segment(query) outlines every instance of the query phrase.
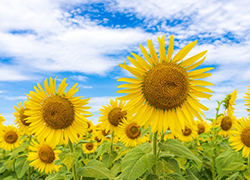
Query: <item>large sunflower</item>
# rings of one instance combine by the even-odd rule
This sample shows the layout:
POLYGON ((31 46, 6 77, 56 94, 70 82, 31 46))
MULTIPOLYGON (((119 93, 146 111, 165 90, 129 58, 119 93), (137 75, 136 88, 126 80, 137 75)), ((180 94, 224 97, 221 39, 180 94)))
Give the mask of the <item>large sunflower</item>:
POLYGON ((224 112, 224 114, 217 119, 217 127, 220 127, 221 129, 218 134, 224 136, 222 137, 226 137, 232 135, 232 134, 231 130, 233 129, 236 122, 237 122, 236 118, 232 113, 234 112, 224 112))
POLYGON ((7 150, 11 150, 17 148, 22 142, 21 140, 20 142, 21 135, 20 131, 15 127, 13 126, 7 125, 9 126, 2 126, 1 128, 3 131, 0 130, 0 147, 3 149, 7 150))
POLYGON ((45 173, 53 173, 59 171, 59 166, 57 166, 53 163, 58 159, 58 154, 62 152, 59 150, 54 150, 55 146, 56 145, 52 145, 45 142, 44 141, 39 144, 33 140, 31 143, 31 146, 29 146, 30 150, 34 151, 32 152, 30 152, 29 151, 27 160, 32 161, 30 164, 30 166, 32 166, 40 172, 43 173, 41 172, 45 171, 45 173))
POLYGON ((66 78, 62 80, 61 84, 59 86, 58 91, 56 91, 56 77, 54 81, 50 76, 50 88, 46 78, 44 82, 45 90, 37 83, 38 89, 36 86, 34 87, 36 92, 31 91, 27 96, 29 100, 26 106, 27 110, 25 111, 25 115, 29 116, 26 121, 31 123, 30 126, 30 130, 37 135, 39 141, 47 140, 45 141, 50 144, 52 143, 57 144, 62 143, 67 144, 69 139, 72 143, 77 142, 78 138, 77 134, 81 136, 86 133, 87 127, 87 121, 86 117, 88 117, 92 114, 86 110, 90 108, 83 105, 88 104, 89 99, 81 99, 81 97, 72 97, 78 90, 77 83, 69 89, 66 94, 65 89, 67 87, 66 78))
POLYGON ((136 67, 131 67, 125 64, 118 64, 124 69, 130 72, 136 78, 121 78, 116 81, 124 81, 129 83, 117 87, 128 88, 116 92, 118 93, 129 93, 128 95, 118 98, 120 100, 130 100, 128 104, 133 107, 133 110, 138 113, 134 117, 140 126, 147 124, 151 125, 152 132, 166 130, 170 127, 172 130, 184 128, 186 123, 188 125, 194 124, 193 115, 202 120, 200 114, 206 117, 201 110, 208 110, 208 108, 201 104, 197 98, 205 98, 209 99, 212 95, 203 92, 213 92, 209 89, 202 86, 214 85, 212 83, 197 79, 208 77, 212 74, 210 73, 203 73, 214 68, 205 68, 196 70, 192 70, 199 66, 206 58, 202 58, 208 51, 204 51, 184 60, 183 59, 198 41, 195 41, 187 45, 182 49, 172 58, 172 55, 174 47, 174 40, 171 34, 167 55, 165 48, 165 37, 158 38, 159 44, 159 59, 154 48, 151 39, 148 42, 150 57, 144 47, 140 45, 143 54, 146 60, 139 56, 133 53, 131 53, 135 58, 128 57, 129 61, 136 67), (201 61, 195 62, 201 58, 201 61))
POLYGON ((118 105, 117 97, 114 102, 114 100, 110 99, 110 105, 104 106, 103 107, 102 105, 103 109, 99 109, 100 113, 100 114, 104 115, 99 117, 99 121, 101 124, 101 129, 105 129, 107 133, 109 131, 110 133, 115 132, 115 135, 118 127, 118 126, 122 121, 123 118, 127 118, 130 114, 130 109, 126 107, 125 103, 124 101, 120 101, 118 105))
POLYGON ((120 139, 118 140, 121 141, 127 147, 134 147, 142 143, 146 142, 146 138, 147 139, 144 135, 141 139, 141 133, 140 126, 134 121, 129 121, 124 118, 122 122, 118 127, 117 135, 120 139))
POLYGON ((233 130, 232 134, 234 135, 229 137, 229 142, 233 142, 229 145, 231 146, 235 146, 233 148, 236 152, 242 149, 243 149, 242 154, 244 157, 248 157, 250 153, 250 138, 249 140, 250 134, 250 116, 247 118, 240 118, 238 119, 239 123, 235 123, 235 126, 236 130, 233 130))
POLYGON ((25 106, 26 108, 27 100, 26 102, 25 100, 24 105, 24 107, 20 101, 20 104, 17 103, 18 107, 14 106, 14 108, 16 111, 17 112, 13 113, 16 118, 15 123, 20 130, 24 133, 28 135, 30 134, 29 129, 29 125, 31 124, 27 122, 27 117, 29 116, 24 115, 24 113, 26 110, 25 106))

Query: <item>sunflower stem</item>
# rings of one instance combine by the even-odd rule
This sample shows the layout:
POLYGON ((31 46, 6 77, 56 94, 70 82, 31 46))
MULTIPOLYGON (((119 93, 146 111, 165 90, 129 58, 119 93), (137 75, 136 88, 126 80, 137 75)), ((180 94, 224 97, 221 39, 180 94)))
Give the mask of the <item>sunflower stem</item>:
MULTIPOLYGON (((74 180, 78 180, 77 174, 76 171, 76 167, 75 163, 73 163, 72 168, 73 173, 72 171, 74 178, 74 180)), ((74 151, 74 150, 72 142, 69 140, 68 144, 71 152, 72 154, 74 151)))
MULTIPOLYGON (((31 175, 32 171, 32 167, 29 167, 28 172, 28 180, 30 180, 31 175)), ((32 139, 32 135, 29 135, 29 144, 30 144, 32 139)), ((30 150, 29 149, 29 151, 30 151, 30 150)))
POLYGON ((212 154, 213 152, 212 159, 212 180, 215 180, 215 162, 216 156, 214 148, 215 148, 215 137, 216 139, 215 132, 216 134, 215 129, 215 128, 217 120, 220 107, 220 105, 225 101, 220 101, 222 102, 218 102, 218 107, 216 109, 216 114, 215 118, 213 122, 213 131, 212 146, 212 154))
MULTIPOLYGON (((152 144, 153 150, 153 154, 157 156, 156 152, 157 154, 157 133, 156 131, 153 135, 153 140, 152 144)), ((153 174, 156 174, 156 166, 155 164, 152 168, 153 174)))
POLYGON ((250 156, 248 156, 248 168, 250 171, 250 156))
POLYGON ((114 132, 112 132, 111 137, 111 141, 110 150, 110 154, 114 153, 113 152, 113 140, 114 132))

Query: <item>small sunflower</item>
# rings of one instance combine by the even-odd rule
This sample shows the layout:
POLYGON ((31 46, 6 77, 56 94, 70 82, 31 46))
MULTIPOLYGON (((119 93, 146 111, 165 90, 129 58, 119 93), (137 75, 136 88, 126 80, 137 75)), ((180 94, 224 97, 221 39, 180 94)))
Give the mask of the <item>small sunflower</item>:
POLYGON ((18 107, 14 106, 14 108, 16 111, 17 112, 13 113, 16 118, 15 123, 20 130, 24 133, 28 135, 30 134, 29 127, 30 123, 27 122, 27 117, 29 116, 24 115, 24 114, 27 109, 25 108, 27 103, 27 101, 26 102, 25 100, 24 105, 24 107, 20 101, 20 104, 17 103, 18 107))
MULTIPOLYGON (((98 139, 102 139, 102 141, 107 140, 109 142, 111 142, 111 138, 107 136, 111 134, 109 130, 105 130, 107 129, 101 124, 97 124, 99 125, 95 128, 94 137, 95 135, 98 139)), ((113 143, 117 143, 118 141, 118 139, 115 133, 113 136, 113 143)))
POLYGON ((234 110, 233 104, 234 106, 235 104, 236 106, 235 101, 237 97, 237 91, 236 89, 230 94, 229 94, 226 96, 224 105, 225 109, 229 112, 233 112, 234 110))
POLYGON ((62 80, 61 84, 59 86, 58 91, 56 91, 56 77, 54 81, 50 76, 50 88, 46 78, 44 82, 45 90, 37 83, 38 89, 36 86, 34 87, 36 92, 31 91, 27 96, 29 100, 26 106, 27 110, 25 111, 25 115, 29 116, 26 121, 31 123, 30 125, 30 129, 32 133, 36 133, 38 140, 41 141, 46 140, 47 143, 63 144, 61 143, 67 144, 69 139, 73 143, 78 141, 78 137, 77 134, 82 135, 86 133, 87 127, 87 118, 91 113, 85 110, 90 108, 83 105, 88 104, 89 99, 81 99, 81 97, 73 97, 78 90, 77 83, 69 89, 66 94, 65 89, 67 87, 66 78, 62 80))
POLYGON ((32 152, 30 152, 29 151, 27 160, 32 161, 29 166, 32 166, 40 172, 43 173, 41 172, 45 171, 45 173, 50 173, 58 172, 59 170, 59 166, 57 166, 53 163, 58 159, 58 154, 62 152, 59 150, 55 150, 55 145, 49 144, 45 142, 38 143, 33 140, 32 139, 31 146, 30 145, 29 148, 32 152))
POLYGON ((242 97, 246 98, 247 99, 243 101, 246 101, 246 104, 244 104, 248 107, 247 111, 250 112, 250 86, 247 87, 249 87, 248 92, 244 93, 247 95, 242 97))
POLYGON ((100 113, 100 114, 104 115, 99 117, 99 121, 101 124, 101 128, 106 130, 107 132, 109 131, 110 133, 115 132, 115 135, 118 127, 118 126, 122 121, 123 118, 127 118, 129 115, 129 113, 130 109, 126 107, 125 102, 126 101, 120 101, 118 105, 117 97, 115 100, 110 99, 110 104, 111 105, 103 106, 102 105, 103 109, 99 109, 100 113))
POLYGON ((140 126, 134 121, 129 121, 124 118, 122 122, 118 127, 117 135, 120 139, 118 140, 123 143, 127 147, 134 147, 143 143, 147 141, 146 140, 147 138, 145 136, 141 138, 141 133, 140 126))
POLYGON ((233 130, 232 134, 234 135, 229 137, 229 142, 231 142, 230 146, 234 146, 233 148, 236 152, 242 149, 242 154, 244 157, 248 157, 250 153, 250 120, 250 116, 247 118, 240 118, 238 119, 239 123, 235 123, 235 126, 236 130, 233 130))
POLYGON ((0 127, 2 124, 5 120, 5 119, 0 113, 0 127))
POLYGON ((194 139, 198 138, 198 129, 196 125, 192 124, 191 126, 190 124, 190 127, 185 126, 185 129, 182 129, 182 133, 180 133, 177 131, 176 130, 176 135, 178 139, 182 142, 188 142, 193 140, 194 139))
POLYGON ((202 134, 203 133, 208 133, 206 132, 210 131, 211 127, 211 125, 207 123, 207 120, 206 122, 203 118, 202 120, 197 120, 196 123, 198 129, 197 133, 198 131, 198 135, 202 134))
POLYGON ((86 143, 82 144, 82 150, 87 154, 89 154, 94 153, 97 148, 97 143, 87 142, 89 143, 86 143))
POLYGON ((4 130, 2 131, 0 131, 0 147, 3 149, 7 150, 11 150, 16 148, 23 142, 21 141, 20 140, 21 136, 22 136, 20 132, 16 127, 8 125, 9 126, 3 126, 0 128, 4 130))
POLYGON ((134 112, 137 112, 134 118, 135 120, 140 126, 148 124, 152 126, 151 131, 156 132, 166 131, 168 128, 179 131, 189 124, 194 124, 193 115, 202 120, 200 114, 206 117, 201 110, 208 110, 208 108, 201 104, 197 98, 205 98, 209 99, 212 95, 204 93, 214 93, 209 89, 202 86, 214 85, 212 83, 198 79, 209 77, 212 73, 204 73, 214 68, 205 68, 196 70, 192 70, 202 64, 205 59, 205 57, 199 61, 198 60, 204 56, 207 51, 204 51, 184 60, 183 60, 191 49, 196 45, 197 41, 195 41, 187 45, 182 49, 172 58, 174 47, 174 40, 171 34, 167 55, 165 48, 165 36, 158 38, 159 44, 159 58, 153 46, 152 40, 148 41, 150 56, 144 47, 140 45, 143 54, 145 59, 133 53, 130 53, 136 58, 127 57, 129 61, 136 67, 132 67, 125 64, 119 64, 120 67, 130 72, 135 77, 131 78, 121 78, 116 81, 124 81, 129 83, 118 86, 118 88, 128 88, 116 92, 118 93, 129 93, 128 95, 118 98, 120 100, 131 100, 127 103, 132 107, 134 112))
POLYGON ((88 133, 92 133, 94 128, 93 122, 89 120, 87 122, 87 131, 88 133))
POLYGON ((228 112, 224 112, 224 115, 220 116, 217 120, 217 127, 220 127, 221 129, 221 131, 217 134, 224 136, 222 137, 226 137, 232 135, 232 134, 231 130, 233 129, 236 122, 237 122, 236 118, 233 114, 228 112))

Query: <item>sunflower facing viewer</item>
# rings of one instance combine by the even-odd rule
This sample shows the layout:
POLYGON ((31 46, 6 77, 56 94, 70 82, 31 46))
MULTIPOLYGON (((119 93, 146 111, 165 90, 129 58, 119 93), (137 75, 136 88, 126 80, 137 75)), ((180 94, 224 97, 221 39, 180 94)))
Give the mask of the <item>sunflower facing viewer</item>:
POLYGON ((213 92, 209 89, 202 86, 214 85, 212 83, 200 80, 202 78, 209 77, 212 73, 203 73, 214 68, 205 68, 196 70, 192 70, 200 65, 205 59, 204 55, 208 51, 204 51, 184 60, 189 51, 194 47, 197 42, 197 40, 187 45, 182 49, 172 58, 174 47, 174 40, 172 35, 171 35, 167 54, 165 48, 165 36, 158 38, 159 44, 159 58, 153 46, 152 40, 148 40, 150 55, 143 46, 140 46, 145 59, 131 52, 135 59, 127 57, 134 67, 129 66, 125 64, 119 64, 120 67, 130 72, 135 77, 131 78, 121 78, 116 81, 124 81, 128 83, 118 86, 119 88, 127 88, 116 92, 118 93, 129 93, 128 95, 118 98, 120 100, 130 100, 128 104, 137 113, 134 117, 135 121, 141 126, 147 124, 152 126, 151 131, 155 133, 157 130, 158 132, 165 131, 169 128, 173 130, 180 130, 184 128, 186 124, 194 124, 193 115, 202 120, 200 114, 205 117, 201 110, 208 110, 208 108, 201 104, 197 98, 205 98, 209 99, 212 95, 204 93, 206 92, 211 93, 213 92), (201 57, 202 59, 198 61, 201 57))
POLYGON ((86 110, 90 108, 83 105, 88 104, 89 99, 81 99, 81 97, 72 97, 78 90, 77 83, 69 89, 66 94, 65 89, 67 87, 66 78, 62 80, 62 81, 58 88, 58 91, 56 91, 56 77, 54 81, 50 76, 50 87, 46 78, 44 82, 45 90, 37 83, 38 89, 36 86, 34 87, 36 92, 31 91, 27 96, 29 100, 26 108, 25 115, 29 116, 26 121, 31 123, 30 126, 30 130, 37 135, 39 141, 47 140, 45 141, 50 144, 67 144, 69 139, 73 143, 78 141, 78 135, 82 136, 86 133, 87 129, 87 121, 86 117, 88 117, 92 114, 86 110))

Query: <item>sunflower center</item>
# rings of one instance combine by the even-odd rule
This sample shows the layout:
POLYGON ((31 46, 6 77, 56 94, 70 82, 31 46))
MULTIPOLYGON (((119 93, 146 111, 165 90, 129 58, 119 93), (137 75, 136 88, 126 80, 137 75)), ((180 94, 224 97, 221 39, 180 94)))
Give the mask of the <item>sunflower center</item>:
POLYGON ((91 150, 92 150, 94 146, 93 143, 86 143, 86 149, 91 150))
POLYGON ((220 126, 222 130, 227 131, 232 127, 232 121, 230 117, 227 116, 223 117, 223 118, 221 122, 221 125, 220 126))
POLYGON ((4 138, 6 142, 12 144, 16 142, 18 138, 18 136, 16 132, 12 131, 8 131, 7 133, 6 131, 4 138))
POLYGON ((182 67, 176 64, 163 62, 163 63, 157 65, 148 71, 143 83, 143 88, 142 90, 145 98, 150 104, 156 108, 163 109, 171 109, 175 108, 179 106, 184 102, 187 97, 189 90, 189 82, 188 78, 187 73, 182 67))
POLYGON ((185 130, 183 131, 182 129, 183 132, 184 137, 185 136, 189 136, 192 132, 193 131, 189 128, 185 126, 185 130))
POLYGON ((61 129, 66 128, 71 125, 74 120, 74 108, 70 101, 67 99, 56 96, 52 97, 50 97, 45 100, 43 105, 42 106, 42 115, 47 125, 54 129, 61 129))
POLYGON ((25 110, 28 110, 26 109, 21 109, 20 112, 19 117, 21 122, 24 126, 28 126, 32 123, 28 123, 26 119, 28 116, 24 115, 25 110))
POLYGON ((97 143, 101 142, 101 138, 100 140, 96 135, 95 140, 95 141, 99 142, 97 143))
POLYGON ((103 137, 104 136, 110 135, 109 134, 109 130, 107 133, 106 130, 102 130, 103 137))
POLYGON ((131 139, 135 139, 139 137, 140 137, 141 133, 141 130, 140 132, 139 128, 136 123, 130 123, 126 128, 126 133, 127 137, 129 137, 131 139))
POLYGON ((39 157, 43 162, 48 163, 52 163, 54 161, 55 157, 55 155, 52 148, 51 148, 47 145, 43 145, 40 149, 38 155, 39 153, 39 157))
POLYGON ((123 116, 124 118, 127 114, 126 111, 121 111, 121 108, 115 108, 111 110, 108 115, 108 119, 110 123, 114 126, 118 126, 121 121, 122 123, 123 116))
POLYGON ((199 135, 203 133, 204 133, 205 129, 205 126, 202 124, 198 124, 198 133, 199 135))
POLYGON ((242 143, 248 147, 250 147, 250 128, 249 127, 245 129, 244 129, 241 135, 241 139, 242 143))

